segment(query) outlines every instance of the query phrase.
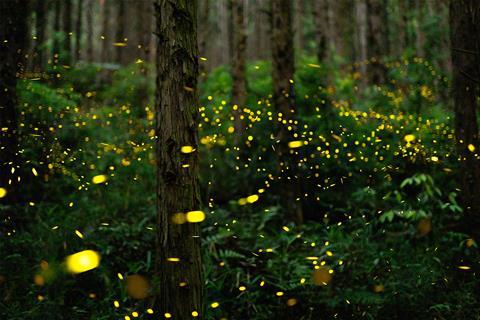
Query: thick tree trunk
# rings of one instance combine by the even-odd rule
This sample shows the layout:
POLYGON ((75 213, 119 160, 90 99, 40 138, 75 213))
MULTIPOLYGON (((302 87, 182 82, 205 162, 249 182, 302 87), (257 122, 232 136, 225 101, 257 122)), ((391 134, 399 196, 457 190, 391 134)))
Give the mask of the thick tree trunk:
MULTIPOLYGON (((25 54, 24 50, 27 34, 28 1, 24 0, 13 0, 9 1, 0 1, 0 188, 3 188, 2 193, 7 192, 0 200, 0 204, 5 205, 13 204, 17 201, 20 194, 17 189, 19 180, 18 175, 20 167, 20 156, 18 152, 18 105, 16 92, 17 78, 17 74, 23 72, 24 58, 25 54)), ((9 221, 11 212, 7 209, 2 212, 1 222, 9 221)))
POLYGON ((322 63, 327 55, 327 47, 328 49, 327 41, 328 19, 328 5, 327 0, 315 0, 313 14, 314 12, 315 36, 315 40, 317 48, 316 53, 318 63, 322 63))
POLYGON ((83 0, 77 0, 77 10, 75 34, 75 60, 76 62, 80 60, 81 50, 82 25, 83 9, 83 0))
MULTIPOLYGON (((120 43, 124 43, 125 33, 125 1, 123 0, 119 0, 118 3, 117 19, 116 24, 116 42, 120 43)), ((123 52, 124 50, 123 46, 117 46, 116 49, 116 62, 120 64, 124 63, 123 62, 123 52)))
POLYGON ((477 117, 479 90, 478 82, 480 78, 480 1, 474 0, 450 0, 450 19, 453 74, 453 95, 455 107, 455 131, 460 162, 460 176, 461 198, 466 215, 464 220, 467 232, 476 236, 480 236, 480 198, 478 194, 480 187, 480 163, 478 155, 480 151, 477 117))
POLYGON ((87 37, 87 51, 86 55, 88 63, 89 62, 93 62, 94 58, 94 46, 93 39, 94 35, 93 20, 93 13, 94 1, 96 0, 89 0, 88 3, 86 15, 87 29, 87 33, 86 31, 87 37))
POLYGON ((383 57, 387 51, 387 47, 385 31, 385 19, 386 15, 384 12, 386 9, 382 0, 367 0, 368 22, 368 54, 369 58, 368 73, 370 79, 370 83, 377 85, 384 83, 386 79, 386 69, 382 62, 383 57))
POLYGON ((294 139, 292 132, 295 128, 295 98, 293 81, 294 75, 294 56, 292 22, 292 5, 290 0, 271 0, 272 29, 271 32, 272 56, 273 105, 278 113, 278 117, 283 119, 285 123, 279 123, 278 136, 279 143, 277 152, 279 163, 279 176, 285 184, 281 189, 285 193, 281 196, 284 209, 298 225, 303 222, 303 214, 300 202, 295 201, 299 188, 297 180, 294 176, 296 164, 289 151, 288 142, 294 139))
POLYGON ((36 5, 36 36, 34 52, 33 61, 33 67, 36 72, 43 70, 45 63, 44 48, 43 48, 45 40, 45 31, 47 16, 47 9, 46 4, 48 3, 44 0, 37 0, 36 5))
POLYGON ((243 135, 244 127, 240 118, 241 110, 245 107, 247 95, 246 68, 246 45, 247 39, 244 20, 244 0, 232 0, 232 17, 234 34, 233 35, 233 58, 231 69, 232 67, 232 105, 234 105, 234 117, 235 131, 238 136, 243 135))
POLYGON ((72 60, 72 33, 73 29, 72 18, 72 0, 63 0, 64 5, 63 20, 63 29, 64 35, 63 50, 62 55, 63 53, 63 61, 66 65, 70 65, 72 60))
POLYGON ((157 46, 157 90, 156 95, 157 173, 158 216, 156 258, 156 274, 158 278, 158 290, 155 301, 156 309, 162 315, 167 312, 172 314, 174 319, 190 319, 195 311, 203 318, 203 299, 200 244, 200 227, 194 223, 174 224, 171 219, 175 214, 199 210, 200 202, 198 179, 198 153, 181 153, 182 146, 198 147, 198 95, 197 91, 198 57, 195 1, 187 0, 155 0, 157 46), (178 262, 173 262, 171 258, 178 258, 178 262))

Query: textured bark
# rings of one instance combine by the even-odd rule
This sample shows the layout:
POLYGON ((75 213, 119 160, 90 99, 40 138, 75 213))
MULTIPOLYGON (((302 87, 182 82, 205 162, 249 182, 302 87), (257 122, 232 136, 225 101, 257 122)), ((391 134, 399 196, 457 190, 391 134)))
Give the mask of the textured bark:
POLYGON ((368 66, 368 72, 370 83, 377 85, 384 83, 386 79, 386 68, 381 62, 388 49, 388 46, 386 41, 387 37, 385 33, 385 19, 386 15, 384 11, 386 9, 383 0, 367 0, 368 20, 368 54, 370 62, 368 66))
MULTIPOLYGON (((125 1, 123 0, 119 0, 117 1, 118 7, 117 15, 116 28, 116 42, 122 43, 124 42, 125 34, 125 1)), ((116 46, 116 62, 120 64, 124 63, 123 62, 123 55, 124 47, 120 46, 116 46)))
POLYGON ((87 37, 87 54, 86 52, 87 61, 92 62, 93 62, 94 58, 94 47, 93 38, 94 34, 93 23, 93 11, 94 1, 96 0, 89 0, 86 12, 87 32, 86 31, 87 37))
POLYGON ((81 48, 82 26, 83 8, 83 0, 77 0, 77 10, 75 34, 75 61, 79 61, 80 60, 81 48))
POLYGON ((44 0, 37 0, 35 14, 36 12, 36 18, 35 23, 36 27, 36 36, 34 52, 33 59, 33 64, 34 70, 38 72, 42 70, 45 64, 44 58, 45 60, 44 50, 43 46, 45 41, 45 34, 47 15, 47 9, 46 5, 48 3, 44 0))
POLYGON ((288 130, 288 126, 294 127, 295 100, 294 87, 292 82, 294 77, 294 56, 292 22, 292 10, 290 0, 273 0, 271 3, 271 10, 272 18, 271 22, 272 64, 273 98, 273 104, 277 112, 282 114, 282 119, 286 120, 287 124, 279 124, 278 135, 279 144, 277 152, 280 166, 279 170, 279 174, 284 182, 290 184, 285 186, 281 189, 284 194, 281 197, 284 208, 294 221, 298 224, 303 223, 303 214, 300 202, 295 201, 296 195, 299 187, 297 181, 294 177, 294 167, 297 165, 290 155, 288 146, 288 142, 295 139, 293 139, 292 131, 288 130))
POLYGON ((191 146, 198 149, 198 95, 197 91, 198 57, 196 26, 196 1, 186 0, 155 0, 157 46, 157 90, 156 94, 157 172, 158 185, 157 190, 157 210, 158 222, 157 226, 156 271, 158 282, 158 290, 155 301, 156 310, 161 314, 168 312, 176 319, 190 319, 192 311, 197 311, 203 318, 203 300, 200 245, 200 227, 195 223, 173 224, 172 217, 175 213, 199 210, 200 202, 198 179, 198 153, 182 154, 180 150, 182 146, 191 146), (167 261, 171 257, 180 258, 179 262, 167 261))
POLYGON ((327 0, 315 0, 313 14, 314 12, 315 36, 315 40, 317 48, 316 53, 317 59, 319 63, 322 63, 325 59, 327 55, 327 41, 328 19, 328 4, 327 0))
POLYGON ((233 35, 233 44, 232 79, 233 80, 232 87, 232 104, 237 105, 238 109, 234 111, 234 117, 235 131, 237 135, 243 135, 244 127, 240 118, 240 110, 244 108, 246 103, 247 88, 246 75, 246 43, 247 41, 244 18, 244 0, 232 0, 232 17, 234 34, 233 35))
POLYGON ((478 194, 480 187, 480 164, 477 154, 479 154, 479 136, 477 118, 479 87, 478 82, 480 78, 480 1, 474 0, 450 0, 450 17, 453 75, 453 95, 455 107, 455 131, 460 162, 460 175, 461 199, 466 215, 465 220, 466 232, 476 236, 480 236, 480 198, 478 194), (472 145, 476 148, 473 152, 469 150, 468 145, 472 145))
POLYGON ((64 35, 63 50, 62 55, 63 53, 63 61, 66 65, 70 65, 72 60, 72 37, 71 37, 73 29, 72 18, 72 0, 63 0, 64 7, 63 18, 63 29, 64 35))
POLYGON ((417 13, 416 24, 416 53, 418 57, 425 57, 425 34, 423 29, 424 17, 425 4, 425 0, 416 0, 416 9, 417 13))
MULTIPOLYGON (((7 189, 7 194, 4 198, 0 199, 2 205, 15 203, 19 194, 16 184, 18 181, 17 175, 20 167, 20 157, 18 153, 18 105, 16 91, 17 75, 23 71, 24 67, 24 50, 27 34, 27 20, 28 1, 24 0, 13 0, 9 1, 0 1, 0 187, 7 189), (15 168, 15 172, 11 171, 15 168)), ((7 216, 1 217, 2 222, 7 220, 8 211, 1 212, 7 216)))

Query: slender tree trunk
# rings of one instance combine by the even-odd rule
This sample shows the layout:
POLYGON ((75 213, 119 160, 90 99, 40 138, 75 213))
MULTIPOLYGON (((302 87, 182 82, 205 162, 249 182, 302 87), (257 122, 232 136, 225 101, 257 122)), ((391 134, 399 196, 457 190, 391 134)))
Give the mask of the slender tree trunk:
POLYGON ((416 20, 416 56, 421 57, 425 58, 425 34, 423 28, 424 19, 425 1, 423 0, 416 0, 416 9, 417 13, 416 20))
POLYGON ((383 57, 387 50, 385 40, 386 38, 384 33, 385 29, 384 13, 385 7, 382 0, 368 0, 367 4, 368 18, 368 53, 369 57, 368 74, 370 79, 370 83, 377 85, 384 83, 386 79, 386 69, 382 62, 383 57))
POLYGON ((170 313, 174 319, 192 319, 192 312, 197 312, 203 318, 203 298, 200 244, 200 229, 196 223, 174 224, 171 219, 175 214, 199 210, 200 202, 198 179, 198 151, 186 154, 180 152, 183 145, 198 149, 198 95, 197 91, 198 57, 195 1, 187 0, 155 0, 157 46, 157 90, 156 94, 157 170, 158 221, 157 230, 156 263, 156 274, 158 278, 158 289, 155 302, 159 314, 170 313), (176 263, 171 258, 180 259, 176 263))
POLYGON ((102 31, 103 39, 101 56, 102 62, 108 62, 110 57, 109 52, 110 54, 110 48, 111 42, 109 28, 109 21, 111 18, 111 5, 110 0, 104 0, 103 5, 103 10, 102 31))
MULTIPOLYGON (((117 19, 116 28, 116 42, 120 43, 124 43, 125 33, 125 1, 123 0, 119 0, 118 3, 117 19)), ((123 62, 123 47, 121 46, 117 46, 116 49, 116 62, 120 64, 124 63, 123 62)))
MULTIPOLYGON (((24 50, 27 34, 28 1, 24 0, 12 0, 10 1, 0 1, 0 130, 0 188, 5 189, 1 191, 3 195, 0 199, 0 204, 5 205, 9 205, 13 204, 17 201, 20 194, 17 189, 19 180, 18 174, 21 167, 20 160, 20 155, 18 151, 18 106, 16 90, 17 80, 17 75, 23 71, 25 54, 24 50)), ((5 222, 13 218, 16 220, 9 208, 2 211, 1 221, 5 222)))
POLYGON ((34 70, 38 72, 39 71, 43 70, 45 63, 44 48, 43 48, 45 40, 45 31, 47 16, 47 10, 46 6, 47 2, 44 0, 37 0, 36 5, 36 36, 34 52, 33 61, 34 70))
POLYGON ((233 56, 231 69, 232 71, 232 103, 234 106, 234 117, 235 131, 237 136, 241 136, 244 130, 244 126, 240 117, 241 111, 246 105, 247 92, 246 71, 246 45, 247 39, 244 18, 244 0, 232 0, 232 17, 234 34, 233 35, 233 46, 232 50, 233 56))
POLYGON ((58 63, 59 56, 60 52, 60 43, 59 34, 61 30, 60 22, 61 16, 62 7, 61 6, 61 0, 55 0, 54 19, 53 34, 54 32, 52 51, 52 61, 54 65, 58 63))
MULTIPOLYGON (((200 11, 198 22, 197 20, 198 26, 198 41, 199 51, 200 57, 207 57, 207 43, 210 37, 211 26, 209 17, 210 11, 210 0, 203 0, 197 2, 199 6, 199 13, 200 11)), ((206 61, 199 61, 199 69, 200 79, 206 77, 207 71, 207 65, 206 61)))
POLYGON ((323 62, 327 55, 327 42, 328 20, 328 5, 327 0, 315 0, 313 14, 314 12, 315 36, 315 40, 317 48, 316 53, 317 59, 319 63, 323 63, 323 62))
POLYGON ((450 19, 453 73, 453 96, 455 108, 455 131, 460 162, 460 174, 461 198, 466 215, 464 220, 466 232, 478 237, 480 233, 480 198, 478 194, 480 187, 480 163, 478 155, 480 151, 478 126, 477 119, 479 88, 478 82, 480 78, 480 1, 474 0, 450 0, 450 19))
POLYGON ((288 0, 273 0, 271 3, 271 15, 272 70, 273 92, 273 105, 278 113, 278 117, 285 122, 279 123, 278 136, 279 143, 277 152, 279 164, 279 175, 285 184, 282 188, 284 194, 281 196, 283 204, 285 210, 297 224, 303 223, 303 214, 301 204, 295 200, 298 194, 299 186, 295 174, 296 163, 289 153, 288 142, 294 139, 292 132, 295 128, 295 96, 293 83, 294 73, 294 56, 292 22, 292 3, 288 0))
POLYGON ((304 51, 305 45, 304 28, 304 24, 305 4, 303 0, 295 0, 294 3, 294 39, 295 47, 298 51, 299 56, 304 51))
POLYGON ((367 4, 365 0, 358 0, 355 4, 356 21, 357 29, 357 47, 359 63, 360 81, 360 88, 362 91, 366 88, 367 82, 367 62, 368 58, 367 35, 367 31, 368 27, 367 23, 368 19, 367 14, 367 4))
POLYGON ((72 0, 63 0, 64 5, 63 20, 64 43, 63 44, 63 61, 66 65, 70 65, 72 61, 72 33, 73 29, 72 18, 72 0))
POLYGON ((80 59, 81 53, 81 47, 82 27, 83 7, 83 0, 77 0, 77 11, 75 37, 75 60, 77 63, 80 59))
POLYGON ((93 62, 94 60, 94 47, 93 38, 94 36, 93 19, 94 0, 89 0, 88 3, 86 15, 87 29, 86 36, 87 34, 87 54, 86 54, 88 63, 89 62, 93 62))

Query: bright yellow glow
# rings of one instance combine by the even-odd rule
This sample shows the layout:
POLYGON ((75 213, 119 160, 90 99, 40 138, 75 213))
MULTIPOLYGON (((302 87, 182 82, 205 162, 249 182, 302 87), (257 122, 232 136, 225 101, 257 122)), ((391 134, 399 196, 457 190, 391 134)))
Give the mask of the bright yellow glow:
POLYGON ((280 291, 278 292, 276 292, 276 296, 280 297, 284 295, 284 292, 280 291))
POLYGON ((476 148, 475 147, 473 144, 470 144, 467 146, 469 151, 472 152, 474 152, 476 148))
POLYGON ((66 264, 68 271, 75 274, 85 272, 93 269, 98 267, 100 262, 100 255, 96 252, 92 250, 85 250, 69 256, 66 259, 66 264))
POLYGON ((202 211, 191 211, 186 213, 186 220, 191 223, 195 223, 202 222, 204 219, 205 221, 205 213, 202 211))
POLYGON ((412 134, 407 134, 406 136, 405 134, 404 141, 408 143, 409 143, 415 140, 415 136, 412 134))
POLYGON ((120 305, 118 301, 115 300, 114 303, 115 308, 119 308, 120 305))
POLYGON ((213 302, 211 305, 211 307, 215 309, 215 308, 219 307, 220 304, 217 302, 213 302))
POLYGON ((199 315, 197 311, 192 311, 192 313, 191 313, 193 317, 198 317, 198 315, 199 315))
POLYGON ((254 194, 255 195, 251 195, 246 198, 246 201, 249 203, 253 203, 257 201, 258 201, 259 197, 258 195, 254 194))
POLYGON ((174 257, 167 258, 167 261, 174 262, 179 262, 180 260, 180 259, 175 257, 174 257))
POLYGON ((153 314, 154 313, 153 309, 150 308, 145 311, 149 314, 153 314))
POLYGON ((35 168, 32 168, 32 173, 35 175, 33 176, 38 176, 38 173, 35 168))
POLYGON ((298 148, 303 146, 304 145, 304 141, 291 141, 288 143, 288 147, 293 149, 294 148, 298 148))
POLYGON ((167 312, 167 313, 164 314, 165 318, 170 318, 173 316, 171 314, 167 312))
POLYGON ((2 198, 6 196, 7 192, 7 190, 5 188, 1 188, 0 186, 0 198, 2 198))
POLYGON ((239 291, 245 291, 246 289, 246 287, 244 286, 240 286, 239 289, 239 291))
POLYGON ((191 146, 182 146, 180 151, 185 154, 188 154, 194 152, 196 149, 191 146))
POLYGON ((92 182, 95 184, 99 184, 103 183, 107 181, 107 176, 105 175, 97 175, 92 178, 92 182))

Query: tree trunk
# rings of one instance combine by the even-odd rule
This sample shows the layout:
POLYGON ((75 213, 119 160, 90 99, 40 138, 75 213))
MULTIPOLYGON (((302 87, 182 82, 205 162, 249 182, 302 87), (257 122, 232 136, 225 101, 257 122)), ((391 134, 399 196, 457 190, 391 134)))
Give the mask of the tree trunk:
POLYGON ((52 61, 54 65, 58 63, 59 56, 60 52, 60 43, 59 34, 61 30, 60 23, 62 6, 61 8, 61 4, 62 4, 61 0, 54 0, 55 2, 54 17, 53 35, 52 56, 52 61))
POLYGON ((81 45, 82 27, 83 7, 83 0, 77 0, 77 15, 76 20, 75 41, 75 60, 76 62, 80 60, 81 50, 81 45))
POLYGON ((480 163, 478 157, 480 151, 477 118, 477 113, 479 88, 478 83, 480 76, 479 68, 480 64, 480 1, 474 0, 450 0, 450 30, 452 51, 453 77, 453 96, 455 108, 455 131, 460 162, 460 175, 461 199, 466 215, 464 220, 466 232, 476 236, 480 236, 480 198, 478 194, 480 187, 480 163))
POLYGON ((110 0, 104 0, 104 2, 102 2, 103 6, 103 10, 102 31, 103 40, 102 45, 102 51, 101 56, 102 62, 109 62, 110 54, 109 56, 111 42, 109 28, 109 19, 111 19, 111 5, 110 0))
MULTIPOLYGON (((210 0, 205 0, 201 1, 198 1, 200 15, 198 20, 197 18, 197 23, 199 24, 198 29, 199 30, 198 35, 198 39, 199 53, 200 57, 207 57, 207 43, 210 37, 211 26, 209 17, 210 9, 210 0)), ((200 61, 199 65, 199 69, 200 79, 206 77, 207 71, 207 65, 206 61, 200 61)))
POLYGON ((295 162, 292 158, 288 146, 288 142, 293 140, 293 136, 292 132, 295 128, 294 114, 295 112, 295 98, 293 82, 294 74, 294 56, 292 22, 292 5, 290 0, 271 0, 271 17, 272 68, 273 94, 273 105, 278 113, 278 117, 283 119, 285 123, 279 123, 278 136, 279 143, 277 152, 279 164, 279 176, 286 185, 282 186, 281 189, 284 193, 281 197, 283 203, 283 207, 287 213, 291 215, 292 220, 299 224, 303 223, 303 214, 300 202, 295 201, 297 196, 299 187, 294 173, 295 162))
POLYGON ((322 63, 327 55, 327 41, 328 19, 328 4, 326 0, 315 0, 313 14, 314 12, 315 36, 315 40, 317 48, 316 53, 318 63, 322 63))
POLYGON ((87 54, 86 54, 88 63, 89 62, 93 62, 94 58, 94 46, 93 39, 94 35, 93 20, 93 11, 94 1, 96 0, 89 0, 88 3, 86 15, 87 23, 87 54))
POLYGON ((357 30, 357 47, 359 63, 359 68, 360 78, 359 82, 360 84, 360 88, 362 91, 366 88, 367 82, 367 62, 368 58, 367 35, 367 31, 368 27, 367 23, 368 19, 367 14, 367 3, 363 0, 358 0, 355 4, 355 11, 357 30))
POLYGON ((235 130, 237 136, 241 136, 244 130, 244 126, 240 118, 241 110, 245 107, 246 103, 247 88, 246 77, 246 44, 247 40, 244 19, 244 0, 231 0, 232 4, 233 38, 233 46, 232 50, 233 56, 231 69, 232 71, 232 105, 234 105, 234 111, 233 109, 235 130))
POLYGON ((417 13, 416 18, 416 55, 419 57, 425 58, 425 34, 423 29, 424 17, 425 4, 424 0, 416 0, 416 9, 417 13))
POLYGON ((72 60, 72 39, 71 37, 73 28, 72 21, 72 0, 63 0, 64 5, 63 20, 63 29, 64 35, 63 50, 62 55, 63 53, 63 61, 66 65, 70 65, 72 60))
POLYGON ((47 17, 46 12, 47 14, 46 1, 44 0, 37 0, 36 5, 36 36, 34 52, 33 61, 33 67, 36 72, 43 70, 44 66, 44 48, 43 48, 45 40, 45 30, 47 17))
MULTIPOLYGON (((120 43, 124 43, 125 33, 125 1, 123 0, 119 0, 118 2, 118 6, 116 26, 116 42, 120 43)), ((117 46, 116 49, 116 62, 120 64, 124 63, 123 62, 123 46, 117 46)))
MULTIPOLYGON (((20 160, 20 155, 18 151, 18 106, 16 90, 17 80, 17 74, 23 72, 25 52, 23 51, 26 41, 27 33, 28 1, 24 0, 12 0, 10 1, 0 1, 0 106, 0 187, 4 195, 0 200, 0 204, 5 205, 13 204, 17 201, 20 194, 17 189, 18 187, 18 172, 21 167, 20 160)), ((8 221, 11 213, 9 209, 2 211, 2 222, 8 221)))
POLYGON ((367 0, 368 22, 368 53, 369 59, 368 72, 370 83, 377 85, 384 83, 386 79, 386 67, 382 64, 383 56, 387 50, 386 37, 384 33, 385 31, 385 18, 386 16, 384 12, 386 9, 382 0, 367 0))
POLYGON ((295 0, 294 3, 294 26, 295 24, 294 33, 294 37, 295 47, 298 51, 299 57, 303 51, 305 47, 304 26, 303 21, 305 13, 305 4, 303 0, 295 0))
POLYGON ((198 95, 197 91, 198 57, 195 1, 187 0, 155 0, 157 47, 157 85, 156 100, 157 166, 157 212, 158 218, 156 256, 156 274, 158 278, 158 291, 155 298, 156 309, 162 315, 168 311, 175 319, 190 319, 195 311, 203 318, 203 298, 200 243, 200 227, 194 223, 173 224, 171 219, 175 214, 199 210, 200 202, 198 179, 198 153, 181 153, 182 146, 190 146, 198 150, 198 95), (180 259, 176 263, 171 258, 180 259))

